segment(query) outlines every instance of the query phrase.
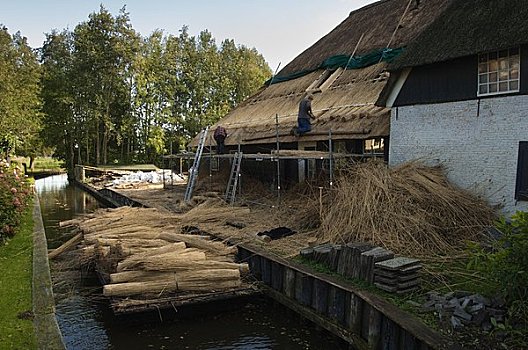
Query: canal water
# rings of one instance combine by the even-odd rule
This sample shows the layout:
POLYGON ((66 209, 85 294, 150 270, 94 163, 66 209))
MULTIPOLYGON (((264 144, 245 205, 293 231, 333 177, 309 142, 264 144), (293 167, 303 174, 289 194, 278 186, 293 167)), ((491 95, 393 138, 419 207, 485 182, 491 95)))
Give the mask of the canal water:
MULTIPOLYGON (((60 262, 53 262, 51 266, 56 302, 56 313, 59 325, 68 349, 173 349, 244 350, 285 349, 289 350, 314 349, 347 349, 346 344, 280 305, 265 297, 257 297, 238 301, 167 313, 140 315, 114 316, 107 303, 101 295, 101 288, 93 274, 83 271, 60 262)), ((55 248, 73 235, 70 231, 58 228, 58 222, 74 218, 81 214, 92 212, 99 207, 98 201, 77 187, 69 184, 65 175, 59 175, 37 180, 36 187, 40 200, 42 214, 50 249, 55 248)))

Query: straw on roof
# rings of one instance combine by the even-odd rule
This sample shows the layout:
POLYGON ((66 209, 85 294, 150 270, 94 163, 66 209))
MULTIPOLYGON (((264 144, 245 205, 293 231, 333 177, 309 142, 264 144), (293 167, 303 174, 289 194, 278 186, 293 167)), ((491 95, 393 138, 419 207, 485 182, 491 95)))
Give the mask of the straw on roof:
POLYGON ((338 26, 298 56, 281 70, 278 75, 283 75, 306 69, 312 69, 318 66, 322 61, 331 56, 341 54, 351 54, 357 45, 356 55, 366 54, 374 50, 387 47, 395 48, 405 46, 414 39, 444 10, 449 0, 387 0, 376 2, 354 11, 338 26), (409 8, 399 26, 398 24, 409 4, 409 8), (391 38, 398 26, 398 29, 391 41, 391 38))
POLYGON ((392 69, 428 64, 489 51, 505 49, 528 43, 528 3, 524 0, 453 0, 451 4, 435 21, 429 28, 422 33, 394 63, 392 69))
MULTIPOLYGON (((445 7, 449 0, 431 0, 418 2, 414 0, 386 0, 377 2, 350 13, 349 17, 328 34, 298 56, 279 72, 279 76, 316 68, 328 57, 336 55, 362 55, 378 49, 403 47, 413 40, 445 7)), ((314 95, 312 107, 316 116, 320 116, 313 124, 312 131, 303 137, 304 141, 327 140, 329 130, 340 131, 334 134, 334 139, 365 139, 388 136, 389 132, 390 110, 376 105, 380 95, 387 83, 386 63, 379 63, 372 66, 359 69, 345 71, 323 91, 314 95)), ((228 134, 225 145, 250 144, 270 144, 275 142, 276 130, 276 115, 279 123, 279 142, 292 143, 299 141, 288 133, 296 124, 299 102, 306 92, 307 88, 319 78, 324 71, 318 70, 299 78, 265 87, 247 99, 211 128, 221 125, 227 128, 228 134)), ((208 144, 214 144, 214 139, 208 138, 208 144)), ((196 146, 198 142, 196 138, 191 145, 196 146)))

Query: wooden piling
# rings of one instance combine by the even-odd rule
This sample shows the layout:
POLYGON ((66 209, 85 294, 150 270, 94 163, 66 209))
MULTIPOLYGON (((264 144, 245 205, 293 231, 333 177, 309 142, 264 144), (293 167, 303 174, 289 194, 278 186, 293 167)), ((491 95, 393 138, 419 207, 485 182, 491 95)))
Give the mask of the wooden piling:
POLYGON ((276 290, 278 291, 282 291, 283 279, 283 274, 282 267, 279 263, 275 262, 271 262, 271 287, 276 290))
POLYGON ((291 269, 292 268, 285 267, 284 269, 284 273, 283 290, 285 295, 290 298, 294 299, 295 297, 295 270, 291 269))

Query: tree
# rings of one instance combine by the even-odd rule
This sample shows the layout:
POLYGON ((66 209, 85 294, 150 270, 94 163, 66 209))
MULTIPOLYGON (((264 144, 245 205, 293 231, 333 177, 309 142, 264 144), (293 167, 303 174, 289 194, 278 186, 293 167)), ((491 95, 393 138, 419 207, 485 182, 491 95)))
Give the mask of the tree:
POLYGON ((7 28, 0 25, 0 139, 6 150, 18 151, 20 153, 29 153, 36 141, 36 136, 40 128, 40 111, 39 88, 40 69, 36 55, 27 43, 27 39, 18 32, 11 36, 7 28))
POLYGON ((76 74, 76 82, 75 91, 77 96, 76 103, 86 122, 88 129, 85 134, 86 148, 90 147, 90 140, 95 140, 93 147, 95 151, 95 164, 107 163, 110 144, 111 140, 117 143, 116 121, 126 114, 130 106, 130 90, 126 78, 130 72, 132 63, 137 51, 138 36, 131 26, 128 14, 123 7, 120 11, 119 15, 114 18, 102 5, 99 12, 90 14, 89 20, 78 25, 75 29, 73 34, 74 46, 73 55, 76 74))
POLYGON ((67 168, 71 170, 75 162, 75 145, 78 144, 81 131, 74 114, 74 104, 72 56, 73 39, 70 32, 65 30, 60 33, 54 31, 47 35, 41 51, 41 63, 43 70, 41 81, 42 90, 41 95, 43 106, 42 110, 44 114, 44 125, 41 135, 45 146, 55 147, 55 155, 66 161, 67 168))
POLYGON ((94 164, 106 164, 110 162, 155 162, 163 153, 179 151, 203 126, 212 124, 261 86, 271 73, 263 58, 256 50, 237 45, 231 40, 224 41, 219 48, 212 34, 205 29, 196 38, 188 33, 187 27, 183 27, 178 36, 166 35, 161 31, 155 31, 147 37, 142 38, 134 31, 124 7, 115 18, 102 5, 98 12, 89 15, 88 20, 77 25, 73 31, 53 32, 48 35, 41 51, 43 98, 46 126, 42 134, 48 146, 56 143, 56 152, 71 169, 75 163, 94 164))

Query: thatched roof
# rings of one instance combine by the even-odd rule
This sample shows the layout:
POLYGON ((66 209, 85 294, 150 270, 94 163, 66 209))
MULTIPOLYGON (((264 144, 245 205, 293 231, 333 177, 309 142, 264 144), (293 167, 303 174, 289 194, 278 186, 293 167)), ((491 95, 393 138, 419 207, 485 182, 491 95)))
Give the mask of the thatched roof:
MULTIPOLYGON (((395 48, 405 46, 419 35, 444 9, 450 0, 382 0, 371 4, 350 13, 347 19, 284 67, 278 74, 278 76, 302 70, 315 68, 324 60, 332 55, 344 54, 351 55, 357 45, 356 55, 361 55, 377 49, 388 47, 395 48), (395 33, 395 31, 405 10, 410 3, 408 10, 395 33)), ((325 11, 323 6, 320 11, 325 11)))
MULTIPOLYGON (((318 118, 312 122, 312 132, 302 136, 302 141, 328 140, 328 132, 332 129, 333 139, 349 139, 353 138, 364 139, 377 136, 385 136, 389 134, 389 127, 390 111, 386 108, 375 106, 375 102, 385 85, 386 77, 379 74, 385 70, 387 64, 381 63, 364 69, 344 71, 342 75, 334 82, 335 87, 331 87, 323 92, 315 94, 312 103, 313 112, 318 118)), ((269 86, 248 99, 217 123, 227 128, 229 136, 225 141, 227 145, 272 143, 276 142, 276 115, 279 122, 278 128, 281 142, 296 142, 297 138, 289 135, 291 128, 297 124, 297 117, 299 102, 305 94, 306 89, 322 72, 314 72, 301 78, 269 86)))
MULTIPOLYGON (((347 19, 301 54, 279 72, 278 76, 285 75, 300 71, 313 69, 330 56, 342 54, 351 55, 356 47, 355 55, 363 55, 378 49, 403 47, 416 38, 421 31, 443 10, 449 0, 385 0, 379 1, 352 12, 347 19)), ((312 132, 302 136, 302 141, 328 140, 328 131, 332 130, 333 139, 364 139, 389 135, 390 110, 376 105, 382 91, 387 83, 386 63, 382 62, 365 68, 344 71, 329 87, 316 94, 312 104, 315 115, 320 117, 313 123, 312 132)), ((276 115, 279 115, 279 133, 281 142, 295 142, 299 140, 289 135, 289 131, 297 122, 298 106, 307 89, 324 71, 317 70, 299 78, 263 87, 260 91, 246 100, 217 123, 225 127, 228 131, 227 145, 275 143, 276 130, 276 115)))
POLYGON ((448 7, 408 48, 393 64, 394 69, 428 64, 489 51, 505 49, 528 43, 528 1, 524 0, 452 0, 448 7))

